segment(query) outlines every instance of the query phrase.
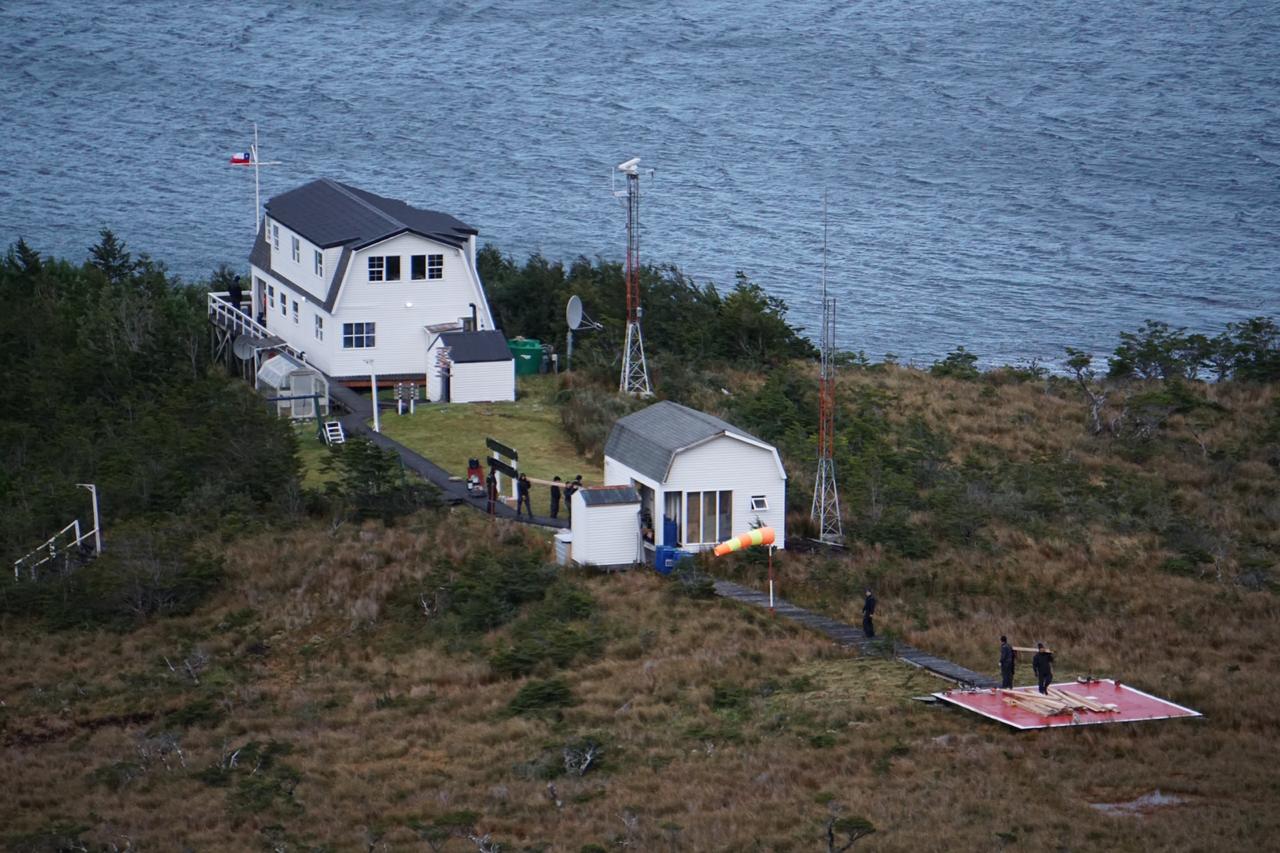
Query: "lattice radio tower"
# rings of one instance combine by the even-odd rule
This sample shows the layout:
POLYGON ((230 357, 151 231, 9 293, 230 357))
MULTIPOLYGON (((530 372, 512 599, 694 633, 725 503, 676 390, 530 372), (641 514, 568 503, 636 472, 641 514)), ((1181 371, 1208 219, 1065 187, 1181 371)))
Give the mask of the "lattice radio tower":
POLYGON ((820 352, 819 391, 819 423, 818 465, 811 514, 811 519, 818 528, 820 542, 842 544, 843 539, 839 500, 833 456, 834 433, 835 339, 835 312, 836 300, 827 294, 827 230, 826 199, 824 195, 823 220, 822 303, 823 307, 820 352))
POLYGON ((626 175, 627 220, 626 293, 627 321, 624 354, 619 387, 620 392, 643 397, 652 396, 645 355, 641 327, 642 310, 640 306, 639 279, 640 271, 639 250, 640 232, 639 209, 639 158, 634 158, 619 165, 616 169, 626 175))

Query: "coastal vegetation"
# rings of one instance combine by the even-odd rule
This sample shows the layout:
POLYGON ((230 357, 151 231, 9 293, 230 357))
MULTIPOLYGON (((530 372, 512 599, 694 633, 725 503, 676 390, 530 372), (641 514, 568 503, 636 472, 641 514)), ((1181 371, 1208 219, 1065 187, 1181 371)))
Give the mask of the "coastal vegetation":
MULTIPOLYGON (((9 306, 0 343, 15 372, 2 384, 4 551, 15 558, 73 515, 86 499, 70 483, 98 482, 110 521, 105 556, 61 576, 4 585, 0 597, 0 735, 9 793, 0 807, 0 841, 11 849, 724 850, 1160 849, 1258 849, 1277 834, 1275 672, 1280 666, 1280 416, 1275 325, 1260 317, 1197 333, 1152 324, 1122 338, 1107 365, 1072 350, 1057 364, 978 370, 979 353, 960 348, 923 370, 845 354, 839 376, 836 455, 848 549, 776 555, 783 596, 853 622, 865 584, 880 596, 882 632, 977 670, 994 670, 998 635, 1057 646, 1060 677, 1107 674, 1205 713, 1202 720, 1016 734, 977 718, 910 700, 946 685, 887 658, 855 656, 792 624, 703 594, 705 587, 640 571, 608 576, 553 568, 546 533, 442 505, 369 444, 305 455, 322 475, 304 479, 294 431, 276 421, 245 387, 210 365, 201 295, 104 235, 85 266, 41 258, 19 243, 0 267, 0 288, 9 306)), ((744 282, 728 296, 664 269, 646 271, 646 330, 680 299, 702 328, 670 327, 672 350, 653 352, 658 393, 722 415, 778 445, 788 469, 791 537, 806 534, 817 424, 812 351, 776 301, 744 282), (738 324, 755 332, 712 340, 738 324)), ((507 331, 554 341, 564 298, 576 291, 608 331, 583 342, 580 372, 539 382, 546 431, 596 459, 611 421, 635 403, 616 396, 619 270, 604 262, 516 264, 486 249, 486 282, 507 331)), ((697 568, 757 585, 766 573, 764 554, 747 552, 697 568)))

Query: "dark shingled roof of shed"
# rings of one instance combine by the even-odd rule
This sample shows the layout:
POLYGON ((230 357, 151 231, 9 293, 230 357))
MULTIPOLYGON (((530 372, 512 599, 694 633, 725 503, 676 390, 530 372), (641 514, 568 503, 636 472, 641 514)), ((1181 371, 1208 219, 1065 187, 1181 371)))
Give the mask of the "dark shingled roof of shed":
POLYGON ((440 337, 441 344, 450 348, 449 358, 455 364, 485 362, 512 361, 513 357, 503 333, 498 330, 483 330, 485 331, 443 333, 440 337))
POLYGON ((586 506, 619 505, 640 503, 640 497, 634 486, 607 486, 603 487, 589 487, 578 490, 586 506))
POLYGON ((670 401, 661 401, 618 420, 611 431, 605 447, 605 455, 659 482, 663 481, 677 451, 720 434, 730 434, 767 444, 755 436, 721 419, 670 401))

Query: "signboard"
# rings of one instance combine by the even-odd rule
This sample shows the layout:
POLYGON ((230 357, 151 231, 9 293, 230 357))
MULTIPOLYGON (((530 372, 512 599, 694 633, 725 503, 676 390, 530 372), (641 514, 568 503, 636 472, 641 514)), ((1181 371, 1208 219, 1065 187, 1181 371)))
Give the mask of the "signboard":
POLYGON ((492 438, 486 438, 486 446, 491 450, 500 455, 505 456, 514 461, 518 460, 518 453, 513 449, 503 444, 492 438))
POLYGON ((506 463, 493 457, 488 457, 487 464, 492 468, 510 477, 514 478, 518 477, 518 471, 514 468, 506 463))

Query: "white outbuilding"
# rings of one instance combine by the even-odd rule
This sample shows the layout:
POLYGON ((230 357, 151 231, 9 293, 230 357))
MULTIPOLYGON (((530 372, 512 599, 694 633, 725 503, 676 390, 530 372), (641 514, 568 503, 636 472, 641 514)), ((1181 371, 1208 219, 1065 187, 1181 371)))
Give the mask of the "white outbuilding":
POLYGON ((710 548, 717 543, 758 526, 774 527, 777 547, 785 547, 786 474, 776 447, 717 417, 664 400, 616 421, 605 446, 604 476, 606 485, 633 486, 639 498, 643 548, 665 545, 693 552, 710 548))
POLYGON ((432 402, 451 402, 456 403, 510 401, 515 399, 515 360, 502 333, 496 330, 447 332, 435 336, 428 346, 427 397, 432 402))
POLYGON ((629 568, 643 559, 640 523, 640 497, 636 489, 629 485, 581 488, 571 498, 572 561, 578 564, 610 569, 622 569, 629 568))

